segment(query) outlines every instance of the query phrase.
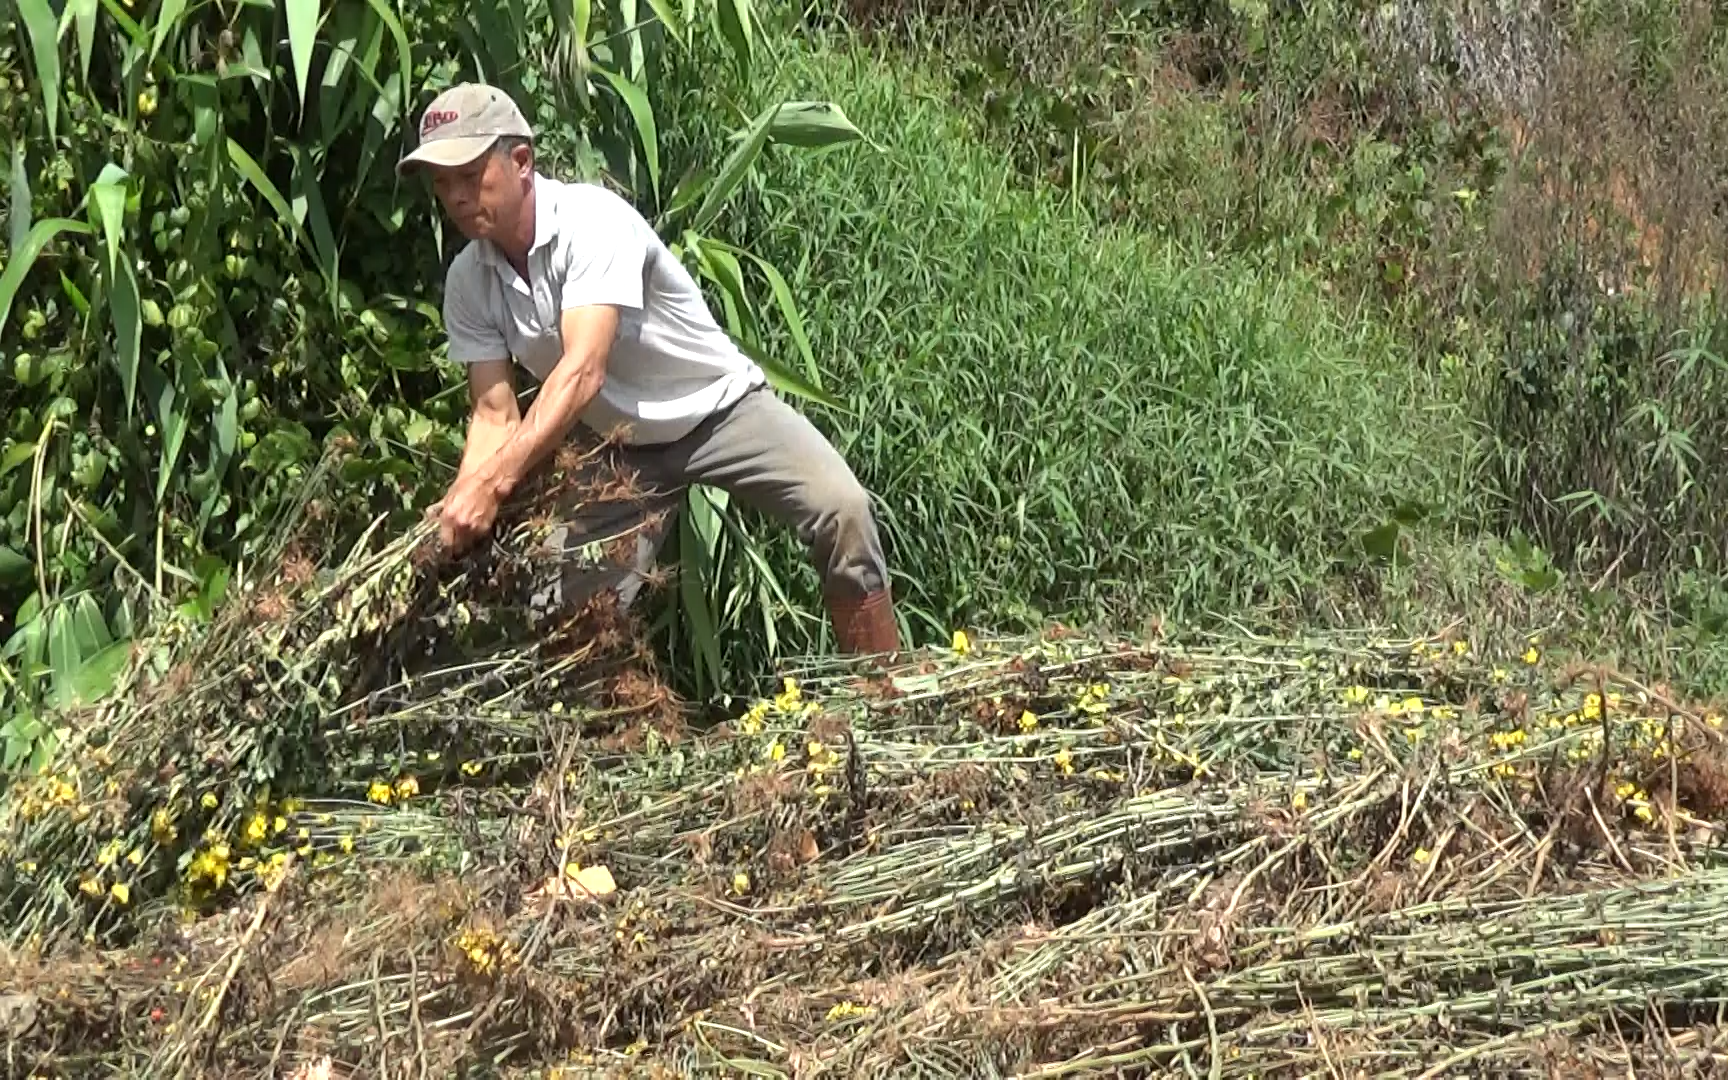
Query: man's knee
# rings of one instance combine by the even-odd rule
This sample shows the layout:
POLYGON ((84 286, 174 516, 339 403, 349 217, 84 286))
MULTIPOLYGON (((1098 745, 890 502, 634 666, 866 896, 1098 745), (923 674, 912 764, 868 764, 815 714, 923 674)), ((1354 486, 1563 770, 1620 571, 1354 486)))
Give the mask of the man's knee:
POLYGON ((812 478, 806 485, 803 494, 807 527, 819 537, 837 538, 870 530, 873 525, 873 508, 868 492, 850 471, 843 468, 827 469, 812 478))

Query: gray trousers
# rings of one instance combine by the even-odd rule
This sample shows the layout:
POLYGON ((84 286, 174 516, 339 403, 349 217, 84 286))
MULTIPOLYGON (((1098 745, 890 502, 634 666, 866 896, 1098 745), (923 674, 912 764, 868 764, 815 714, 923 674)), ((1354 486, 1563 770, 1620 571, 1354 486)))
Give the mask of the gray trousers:
POLYGON ((535 606, 576 607, 603 590, 614 590, 621 608, 632 606, 653 567, 687 486, 698 483, 726 491, 736 500, 794 529, 809 550, 826 594, 859 600, 884 588, 889 578, 869 496, 842 457, 810 421, 763 386, 669 445, 608 447, 590 466, 602 490, 609 475, 634 473, 637 490, 625 498, 584 498, 576 505, 554 509, 558 522, 546 533, 545 548, 558 568, 535 599, 535 606))

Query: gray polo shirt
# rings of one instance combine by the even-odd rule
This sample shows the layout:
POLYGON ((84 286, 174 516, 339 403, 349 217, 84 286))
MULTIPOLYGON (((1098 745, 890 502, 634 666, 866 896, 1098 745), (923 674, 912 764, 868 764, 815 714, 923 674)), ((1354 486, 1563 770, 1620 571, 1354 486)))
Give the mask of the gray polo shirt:
POLYGON ((447 274, 443 311, 450 360, 464 363, 511 358, 543 382, 563 357, 560 312, 579 305, 610 304, 620 308, 619 333, 609 356, 604 384, 580 420, 601 434, 627 424, 629 444, 650 445, 674 441, 766 380, 761 368, 741 352, 717 322, 693 278, 629 202, 597 184, 565 183, 536 174, 536 233, 528 258, 530 280, 525 283, 491 240, 472 241, 457 254, 447 274))

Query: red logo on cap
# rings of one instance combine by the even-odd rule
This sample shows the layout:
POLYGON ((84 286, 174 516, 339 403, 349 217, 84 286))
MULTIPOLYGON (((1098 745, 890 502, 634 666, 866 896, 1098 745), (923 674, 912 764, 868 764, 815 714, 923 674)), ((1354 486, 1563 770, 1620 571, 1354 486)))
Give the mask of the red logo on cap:
POLYGON ((429 110, 423 118, 420 134, 422 139, 439 127, 459 119, 459 113, 453 110, 433 111, 429 110))

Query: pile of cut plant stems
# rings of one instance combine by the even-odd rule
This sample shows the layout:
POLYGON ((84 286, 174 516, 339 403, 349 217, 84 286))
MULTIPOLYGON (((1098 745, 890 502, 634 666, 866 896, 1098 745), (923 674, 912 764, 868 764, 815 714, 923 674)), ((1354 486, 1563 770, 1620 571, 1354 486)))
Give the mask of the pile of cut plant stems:
POLYGON ((902 656, 798 662, 716 727, 689 723, 627 620, 600 607, 538 612, 524 602, 540 520, 512 519, 479 557, 441 559, 432 526, 319 553, 328 524, 303 512, 285 525, 273 569, 207 627, 164 627, 117 695, 70 726, 51 766, 0 791, 0 1027, 9 1075, 228 1077, 614 1076, 1479 1076, 1706 1075, 1728 1053, 1728 865, 1718 852, 1728 794, 1719 712, 1601 666, 1550 663, 1539 643, 1475 641, 1463 631, 1404 641, 1367 631, 1282 640, 1236 635, 972 637, 902 656))

